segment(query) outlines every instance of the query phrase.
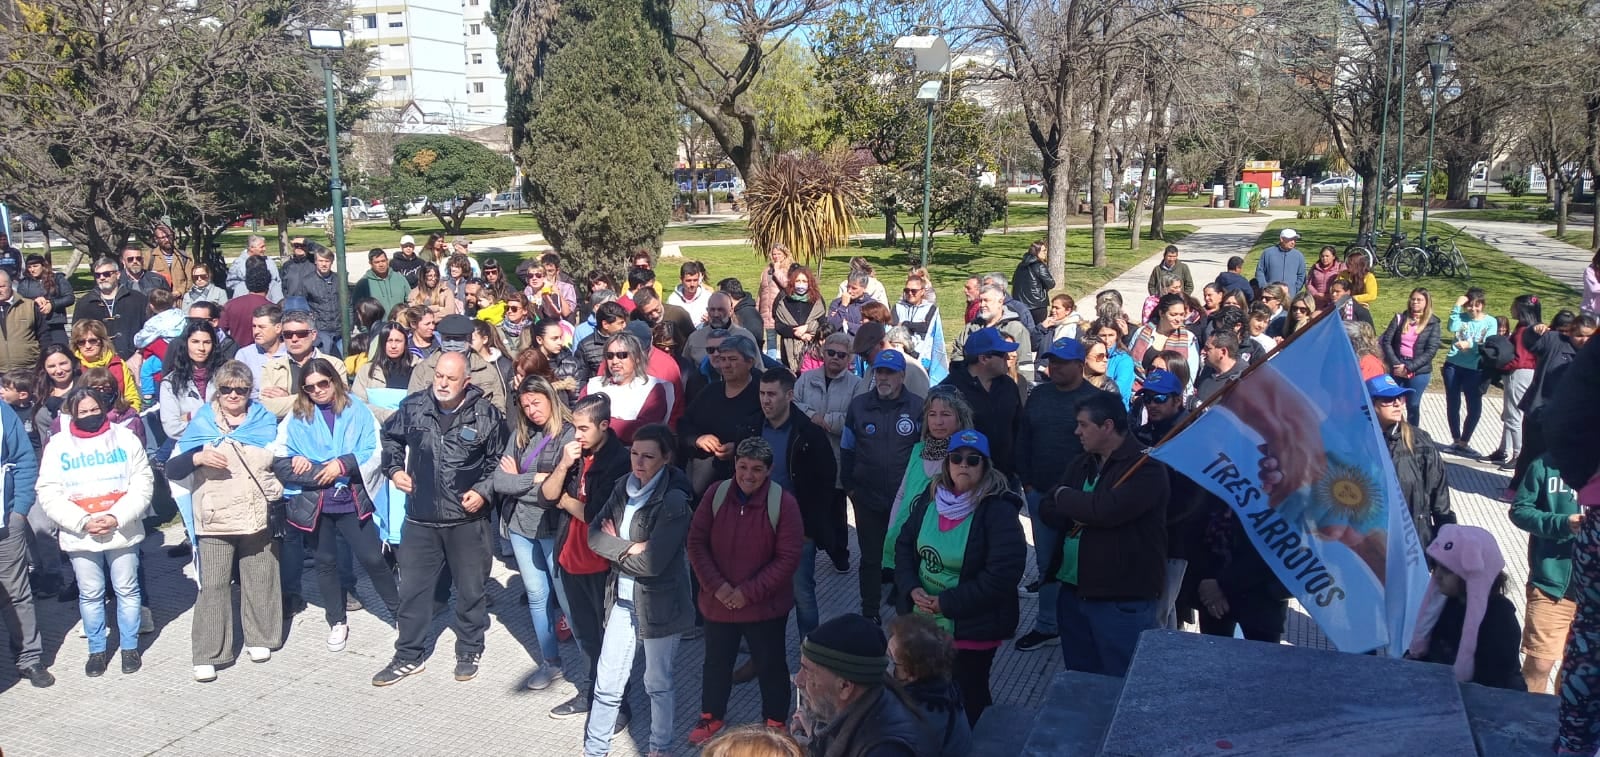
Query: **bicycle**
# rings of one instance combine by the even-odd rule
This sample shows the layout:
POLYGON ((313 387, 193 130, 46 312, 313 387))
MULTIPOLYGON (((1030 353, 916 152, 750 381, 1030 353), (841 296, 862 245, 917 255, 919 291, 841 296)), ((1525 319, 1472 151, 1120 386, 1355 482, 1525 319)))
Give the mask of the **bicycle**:
POLYGON ((1381 254, 1375 254, 1374 231, 1360 235, 1345 251, 1347 260, 1351 255, 1360 254, 1366 257, 1368 270, 1375 271, 1381 269, 1398 278, 1408 278, 1422 275, 1426 253, 1420 248, 1407 244, 1407 236, 1403 233, 1392 233, 1388 235, 1390 240, 1388 245, 1381 254))
POLYGON ((1459 229, 1445 240, 1438 236, 1430 236, 1421 251, 1423 255, 1419 268, 1423 271, 1423 275, 1435 275, 1453 278, 1458 276, 1470 281, 1470 269, 1466 260, 1455 241, 1463 232, 1459 229))

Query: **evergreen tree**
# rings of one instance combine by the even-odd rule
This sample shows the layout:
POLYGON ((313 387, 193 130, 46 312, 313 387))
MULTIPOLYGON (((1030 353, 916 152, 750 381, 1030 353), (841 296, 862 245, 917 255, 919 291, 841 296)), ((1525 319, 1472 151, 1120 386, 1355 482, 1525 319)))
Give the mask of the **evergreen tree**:
POLYGON ((496 0, 494 11, 502 68, 508 72, 508 116, 515 152, 525 175, 524 195, 547 240, 578 268, 620 268, 628 252, 639 247, 655 248, 670 216, 673 193, 671 174, 676 155, 669 1, 660 0, 496 0))

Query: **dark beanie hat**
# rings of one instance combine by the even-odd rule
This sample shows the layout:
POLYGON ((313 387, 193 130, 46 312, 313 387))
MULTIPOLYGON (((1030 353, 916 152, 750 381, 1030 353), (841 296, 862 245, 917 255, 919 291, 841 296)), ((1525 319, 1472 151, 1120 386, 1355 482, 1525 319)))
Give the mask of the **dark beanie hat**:
POLYGON ((858 614, 846 614, 829 620, 818 626, 803 640, 801 650, 803 657, 845 679, 856 683, 873 684, 882 682, 888 666, 886 638, 877 624, 858 614))

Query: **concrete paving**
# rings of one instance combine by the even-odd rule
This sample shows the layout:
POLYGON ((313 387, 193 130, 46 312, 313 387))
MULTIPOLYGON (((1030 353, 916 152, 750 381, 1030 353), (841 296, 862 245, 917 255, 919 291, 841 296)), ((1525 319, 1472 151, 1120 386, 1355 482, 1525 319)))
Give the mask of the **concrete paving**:
MULTIPOLYGON (((1225 270, 1227 259, 1235 255, 1246 256, 1270 223, 1279 218, 1294 218, 1294 211, 1264 210, 1257 214, 1226 218, 1185 221, 1181 223, 1199 228, 1176 245, 1180 248, 1180 260, 1189 267, 1195 286, 1195 296, 1199 298, 1199 289, 1225 270)), ((1143 303, 1148 293, 1147 285, 1151 271, 1162 261, 1164 245, 1148 241, 1150 256, 1095 291, 1114 289, 1122 294, 1125 310, 1133 322, 1139 322, 1143 303)), ((1092 305, 1091 300, 1078 306, 1087 316, 1093 311, 1084 309, 1092 305)), ((1074 293, 1081 300, 1088 299, 1094 292, 1074 293)))
POLYGON ((1451 224, 1518 260, 1542 271, 1581 293, 1583 288, 1584 269, 1590 264, 1594 256, 1590 251, 1542 234, 1557 228, 1552 224, 1477 221, 1452 218, 1448 211, 1432 215, 1437 219, 1451 224))

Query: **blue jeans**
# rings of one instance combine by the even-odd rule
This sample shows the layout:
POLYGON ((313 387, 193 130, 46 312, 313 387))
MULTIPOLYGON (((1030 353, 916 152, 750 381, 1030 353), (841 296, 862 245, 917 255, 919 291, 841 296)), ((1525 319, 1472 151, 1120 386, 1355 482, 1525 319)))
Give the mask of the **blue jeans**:
POLYGON ((553 537, 533 539, 511 532, 510 537, 512 549, 526 593, 533 627, 544 663, 560 669, 562 663, 555 628, 556 611, 550 600, 554 586, 555 541, 553 537))
POLYGON ((1026 494, 1027 511, 1031 523, 1036 563, 1040 576, 1040 587, 1038 593, 1038 607, 1033 632, 1052 635, 1057 634, 1057 604, 1061 584, 1043 574, 1048 570, 1053 556, 1047 553, 1048 548, 1061 538, 1057 531, 1045 524, 1039 514, 1043 493, 1037 490, 1026 494))
POLYGON ((1431 382, 1431 372, 1417 374, 1408 379, 1401 381, 1402 386, 1413 389, 1413 393, 1406 397, 1406 402, 1408 422, 1413 426, 1420 426, 1420 410, 1423 394, 1431 382))
POLYGON ((638 648, 643 647, 645 658, 643 682, 650 700, 651 718, 648 751, 666 751, 673 738, 675 703, 673 687, 673 664, 678 635, 649 639, 638 638, 638 621, 632 600, 618 599, 611 608, 605 628, 585 738, 584 751, 586 757, 603 757, 609 753, 617 714, 638 648))
POLYGON ((819 612, 816 595, 815 564, 817 549, 815 542, 810 539, 805 539, 800 562, 793 578, 796 626, 801 641, 819 625, 819 612))
POLYGON ((1443 368, 1443 378, 1446 390, 1448 426, 1453 440, 1470 446, 1470 441, 1481 415, 1482 405, 1482 377, 1480 371, 1466 368, 1447 362, 1443 368), (1458 419, 1462 397, 1466 399, 1466 414, 1464 422, 1458 419))
POLYGON ((1121 601, 1099 600, 1081 600, 1072 590, 1058 593, 1057 618, 1060 642, 1066 669, 1102 675, 1121 677, 1126 675, 1140 633, 1157 627, 1158 604, 1156 600, 1121 601))
POLYGON ((117 598, 117 621, 120 650, 137 650, 141 615, 140 608, 141 594, 137 577, 139 561, 138 544, 120 549, 97 552, 74 552, 69 555, 79 589, 78 605, 91 654, 106 651, 108 631, 106 625, 105 596, 108 580, 117 598))

